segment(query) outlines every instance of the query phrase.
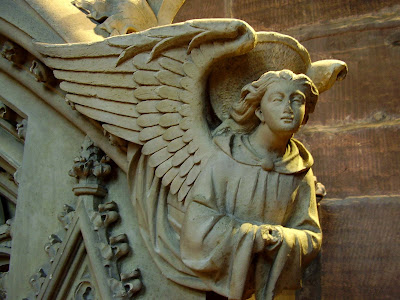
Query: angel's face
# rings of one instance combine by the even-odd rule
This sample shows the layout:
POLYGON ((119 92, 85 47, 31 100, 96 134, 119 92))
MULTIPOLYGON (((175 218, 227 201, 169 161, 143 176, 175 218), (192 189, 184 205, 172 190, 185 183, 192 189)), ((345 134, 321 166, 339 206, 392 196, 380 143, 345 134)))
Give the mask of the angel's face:
POLYGON ((261 122, 261 126, 268 126, 271 131, 277 134, 281 133, 284 134, 293 134, 298 131, 304 119, 305 113, 305 106, 307 89, 302 83, 282 79, 275 82, 269 86, 260 103, 260 107, 256 110, 256 114, 261 122))

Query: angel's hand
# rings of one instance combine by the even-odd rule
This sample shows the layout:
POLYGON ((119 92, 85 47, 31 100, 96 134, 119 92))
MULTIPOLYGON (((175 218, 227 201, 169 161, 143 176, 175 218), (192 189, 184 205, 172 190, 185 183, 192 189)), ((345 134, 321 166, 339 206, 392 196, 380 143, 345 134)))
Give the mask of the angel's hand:
POLYGON ((264 224, 266 225, 261 225, 259 229, 264 242, 264 248, 268 251, 272 250, 273 249, 277 246, 281 244, 283 240, 283 234, 281 226, 268 225, 264 224))

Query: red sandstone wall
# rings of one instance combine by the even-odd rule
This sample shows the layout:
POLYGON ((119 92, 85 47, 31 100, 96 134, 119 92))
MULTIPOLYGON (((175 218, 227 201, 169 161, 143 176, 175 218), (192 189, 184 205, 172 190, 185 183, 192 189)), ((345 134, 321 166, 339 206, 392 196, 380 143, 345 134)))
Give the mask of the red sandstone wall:
POLYGON ((324 233, 324 243, 321 255, 321 273, 310 281, 299 299, 399 299, 400 287, 396 280, 400 275, 400 245, 399 241, 400 191, 400 17, 400 2, 396 0, 373 1, 369 0, 314 0, 239 0, 186 0, 175 21, 181 21, 193 18, 218 17, 233 17, 245 20, 257 30, 271 30, 289 34, 298 39, 309 51, 313 61, 328 58, 340 59, 348 63, 349 69, 347 78, 322 95, 315 111, 306 127, 298 134, 298 138, 304 142, 315 158, 314 172, 320 181, 326 185, 329 200, 323 200, 321 204, 321 216, 324 233), (321 291, 314 283, 321 279, 321 291))

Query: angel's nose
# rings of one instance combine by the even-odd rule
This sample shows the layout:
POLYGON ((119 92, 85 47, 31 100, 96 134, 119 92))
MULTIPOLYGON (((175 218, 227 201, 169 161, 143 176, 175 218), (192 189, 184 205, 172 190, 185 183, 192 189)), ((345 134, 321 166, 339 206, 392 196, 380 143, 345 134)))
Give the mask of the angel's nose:
POLYGON ((293 112, 292 106, 291 105, 291 101, 287 99, 287 101, 285 101, 284 112, 285 113, 292 114, 293 112))

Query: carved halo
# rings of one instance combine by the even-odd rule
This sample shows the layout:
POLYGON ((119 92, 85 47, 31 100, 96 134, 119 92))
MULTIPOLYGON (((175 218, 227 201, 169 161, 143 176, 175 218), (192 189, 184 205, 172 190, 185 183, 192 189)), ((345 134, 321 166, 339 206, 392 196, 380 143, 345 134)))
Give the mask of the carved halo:
POLYGON ((297 74, 305 74, 311 78, 321 93, 327 90, 333 85, 335 81, 344 79, 347 73, 347 67, 345 63, 335 60, 325 60, 312 63, 308 52, 305 47, 292 37, 274 32, 257 32, 257 43, 254 49, 244 55, 227 58, 215 64, 209 76, 209 87, 210 101, 213 109, 220 120, 223 121, 229 117, 230 110, 234 102, 239 101, 241 89, 247 84, 258 79, 264 73, 270 71, 278 71, 284 69, 288 69, 297 74))
POLYGON ((253 50, 239 57, 228 58, 216 64, 213 69, 209 78, 210 100, 212 106, 217 116, 223 121, 229 117, 230 109, 235 101, 239 101, 241 89, 247 84, 257 79, 264 73, 270 71, 276 71, 284 69, 288 69, 297 74, 302 73, 306 73, 311 64, 310 56, 307 50, 296 40, 289 36, 273 32, 257 32, 257 45, 253 50))

